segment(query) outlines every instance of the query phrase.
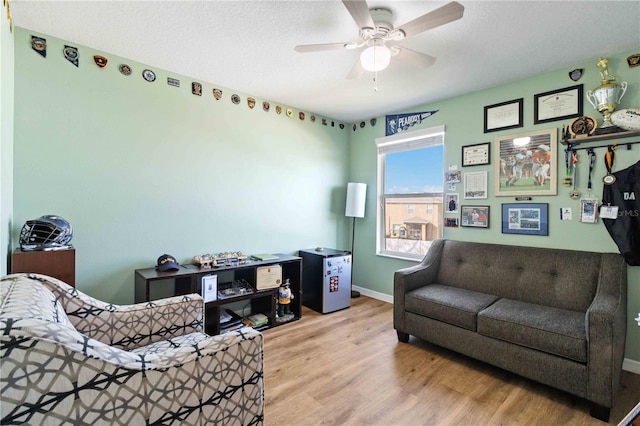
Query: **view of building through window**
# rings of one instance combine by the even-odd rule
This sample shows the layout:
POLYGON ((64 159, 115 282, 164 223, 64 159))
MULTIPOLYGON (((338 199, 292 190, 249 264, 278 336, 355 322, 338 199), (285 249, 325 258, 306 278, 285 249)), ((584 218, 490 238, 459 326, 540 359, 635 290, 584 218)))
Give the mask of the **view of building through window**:
POLYGON ((392 149, 379 147, 379 182, 381 198, 379 223, 384 228, 379 230, 378 243, 379 253, 405 257, 422 258, 428 249, 431 241, 442 237, 443 221, 443 175, 444 177, 442 134, 436 136, 394 145, 392 149))

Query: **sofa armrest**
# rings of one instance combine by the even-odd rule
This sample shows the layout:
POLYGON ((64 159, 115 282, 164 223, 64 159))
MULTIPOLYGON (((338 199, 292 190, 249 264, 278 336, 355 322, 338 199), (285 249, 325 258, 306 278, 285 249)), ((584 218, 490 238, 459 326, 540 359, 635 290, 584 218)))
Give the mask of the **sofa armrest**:
POLYGON ((63 422, 88 424, 101 423, 118 423, 125 418, 129 424, 219 424, 260 424, 263 417, 263 337, 259 332, 247 328, 217 336, 208 336, 200 332, 183 336, 165 345, 161 342, 132 352, 124 351, 84 337, 70 327, 60 326, 56 331, 49 326, 38 326, 45 321, 29 321, 25 325, 5 325, 0 352, 3 360, 1 379, 3 384, 0 414, 0 423, 57 424, 63 422), (27 386, 21 384, 26 380, 33 385, 27 386), (25 376, 25 372, 33 372, 33 376, 25 376))
POLYGON ((394 273, 394 326, 397 330, 402 331, 402 324, 403 313, 405 309, 405 294, 420 287, 436 282, 441 260, 443 248, 445 243, 445 239, 439 239, 433 241, 428 251, 422 261, 417 265, 399 270, 394 273))
POLYGON ((64 309, 72 325, 81 333, 93 339, 109 345, 129 350, 156 342, 191 333, 203 331, 203 323, 204 301, 200 295, 192 294, 172 297, 129 305, 117 305, 103 302, 87 295, 57 279, 39 274, 29 274, 28 277, 39 281, 52 291, 64 309))
POLYGON ((588 399, 605 407, 611 407, 618 387, 624 355, 626 332, 627 296, 627 266, 622 256, 608 253, 603 255, 596 295, 586 314, 588 374, 588 399))

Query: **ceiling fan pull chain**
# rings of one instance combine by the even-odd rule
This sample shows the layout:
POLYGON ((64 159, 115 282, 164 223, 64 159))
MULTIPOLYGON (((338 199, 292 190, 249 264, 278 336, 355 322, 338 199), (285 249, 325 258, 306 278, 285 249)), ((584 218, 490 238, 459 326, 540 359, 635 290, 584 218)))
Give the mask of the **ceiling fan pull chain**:
POLYGON ((377 86, 378 78, 378 73, 376 70, 374 73, 374 91, 377 92, 378 90, 378 84, 377 86))

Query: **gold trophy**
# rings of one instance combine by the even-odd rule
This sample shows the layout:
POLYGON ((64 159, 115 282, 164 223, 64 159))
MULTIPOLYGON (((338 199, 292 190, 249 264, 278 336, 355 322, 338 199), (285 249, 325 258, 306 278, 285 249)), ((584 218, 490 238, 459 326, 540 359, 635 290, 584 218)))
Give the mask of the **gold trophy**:
POLYGON ((599 58, 597 64, 602 78, 601 83, 596 89, 587 91, 587 99, 592 106, 598 111, 604 115, 603 125, 599 128, 603 130, 602 133, 608 133, 606 128, 613 127, 608 131, 615 131, 615 127, 611 121, 611 115, 615 110, 625 93, 627 88, 627 82, 617 83, 615 75, 611 74, 608 70, 608 59, 604 58, 599 58))

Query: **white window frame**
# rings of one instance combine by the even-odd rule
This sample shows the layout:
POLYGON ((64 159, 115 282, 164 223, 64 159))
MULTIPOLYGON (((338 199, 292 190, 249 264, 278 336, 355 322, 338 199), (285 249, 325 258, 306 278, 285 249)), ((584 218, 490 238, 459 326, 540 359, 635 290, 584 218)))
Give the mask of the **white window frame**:
POLYGON ((384 200, 385 155, 388 153, 407 151, 440 145, 444 145, 445 127, 446 126, 442 125, 416 131, 397 133, 393 135, 384 137, 376 138, 375 141, 377 148, 377 187, 376 254, 380 256, 409 260, 421 261, 424 256, 407 253, 391 251, 384 249, 385 229, 384 200))

